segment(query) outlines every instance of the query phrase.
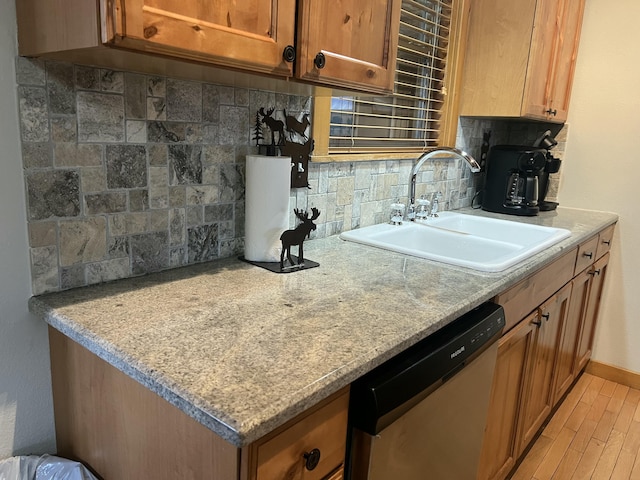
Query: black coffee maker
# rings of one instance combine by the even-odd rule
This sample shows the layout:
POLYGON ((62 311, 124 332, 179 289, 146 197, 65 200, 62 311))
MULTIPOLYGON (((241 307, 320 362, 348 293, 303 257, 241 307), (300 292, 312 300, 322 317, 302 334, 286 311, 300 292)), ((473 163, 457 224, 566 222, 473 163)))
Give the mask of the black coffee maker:
POLYGON ((547 161, 547 149, 527 146, 509 145, 497 145, 491 147, 487 156, 486 175, 482 204, 483 210, 501 213, 532 216, 537 215, 540 209, 538 205, 539 191, 539 177, 544 171, 547 161))
POLYGON ((549 189, 549 174, 558 172, 561 164, 561 160, 554 157, 550 152, 551 149, 556 146, 558 142, 551 136, 551 131, 547 130, 541 137, 536 140, 533 147, 539 147, 547 150, 546 157, 546 162, 544 170, 540 173, 539 178, 538 206, 541 211, 548 211, 553 210, 558 206, 557 202, 549 201, 545 200, 549 189))

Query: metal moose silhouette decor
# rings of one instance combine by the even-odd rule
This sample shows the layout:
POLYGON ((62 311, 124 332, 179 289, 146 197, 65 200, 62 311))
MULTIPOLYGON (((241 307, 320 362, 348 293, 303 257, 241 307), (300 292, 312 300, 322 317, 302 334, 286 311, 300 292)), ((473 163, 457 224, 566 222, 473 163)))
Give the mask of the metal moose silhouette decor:
POLYGON ((310 188, 308 182, 308 164, 313 147, 313 141, 310 137, 310 122, 308 113, 302 113, 300 119, 293 115, 287 114, 286 110, 281 110, 284 121, 276 118, 276 108, 267 108, 261 107, 256 113, 256 118, 253 137, 260 152, 267 155, 275 156, 279 150, 282 155, 291 157, 292 161, 291 170, 291 188, 305 187, 310 188), (265 139, 263 132, 263 125, 271 132, 270 143, 259 143, 265 139))
POLYGON ((307 211, 303 211, 296 208, 294 211, 296 217, 302 221, 295 229, 284 231, 280 238, 282 245, 282 249, 280 257, 280 269, 285 270, 284 261, 285 253, 291 266, 296 266, 293 259, 290 251, 292 246, 298 246, 297 266, 300 267, 304 265, 303 243, 306 238, 310 237, 311 231, 316 230, 316 226, 313 221, 317 219, 321 212, 313 206, 311 218, 307 211))

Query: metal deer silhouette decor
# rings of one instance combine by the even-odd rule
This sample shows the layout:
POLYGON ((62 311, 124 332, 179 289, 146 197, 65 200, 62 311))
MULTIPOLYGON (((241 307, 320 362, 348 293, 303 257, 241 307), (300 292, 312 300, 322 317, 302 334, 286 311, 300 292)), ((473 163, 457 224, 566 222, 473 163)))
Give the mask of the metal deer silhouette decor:
POLYGON ((298 245, 298 266, 303 266, 304 262, 303 243, 306 238, 310 237, 311 231, 316 230, 316 226, 313 221, 317 219, 321 212, 313 206, 311 218, 308 211, 303 211, 298 209, 294 209, 295 216, 302 221, 294 230, 287 230, 283 232, 280 238, 282 245, 282 249, 280 257, 280 269, 285 270, 284 261, 285 253, 291 266, 295 266, 290 250, 292 246, 298 245))
POLYGON ((293 115, 287 114, 286 110, 282 109, 282 117, 284 121, 276 118, 277 111, 273 108, 267 108, 261 107, 256 114, 256 120, 254 128, 253 138, 261 153, 265 151, 267 155, 277 155, 278 150, 284 155, 292 158, 291 173, 291 188, 305 187, 310 188, 308 182, 308 164, 313 147, 313 141, 310 137, 310 128, 309 113, 301 113, 300 119, 293 115), (263 125, 271 131, 271 143, 259 143, 265 139, 263 132, 263 125))

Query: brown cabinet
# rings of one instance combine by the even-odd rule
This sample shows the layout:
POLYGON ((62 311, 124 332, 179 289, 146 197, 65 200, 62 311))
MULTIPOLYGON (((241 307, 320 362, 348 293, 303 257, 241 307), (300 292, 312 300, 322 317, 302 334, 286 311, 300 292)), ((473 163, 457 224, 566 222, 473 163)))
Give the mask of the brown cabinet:
POLYGON ((339 479, 342 474, 346 448, 348 403, 349 395, 346 391, 329 402, 323 402, 321 408, 312 409, 297 418, 295 422, 270 434, 249 446, 250 480, 270 480, 275 479, 308 480, 339 479))
POLYGON ((296 66, 296 76, 301 79, 344 88, 361 88, 366 85, 368 90, 383 92, 392 92, 394 84, 397 43, 400 19, 401 0, 354 0, 339 2, 323 2, 308 0, 299 0, 298 47, 296 66))
POLYGON ((349 389, 342 389, 259 440, 242 449, 236 447, 211 431, 153 392, 51 327, 49 331, 54 408, 58 453, 62 456, 77 459, 89 466, 103 479, 145 478, 173 480, 179 478, 213 478, 221 480, 269 480, 283 478, 294 480, 338 480, 342 478, 345 451, 349 389), (314 468, 307 468, 306 454, 311 454, 316 448, 320 459, 314 468))
POLYGON ((478 480, 503 480, 585 366, 590 358, 594 334, 609 257, 609 251, 615 225, 611 225, 584 242, 576 248, 494 298, 495 302, 504 306, 506 317, 506 332, 500 340, 498 359, 493 383, 489 414, 483 444, 478 480))
MULTIPOLYGON (((149 73, 167 73, 183 77, 188 76, 207 77, 206 72, 193 68, 216 66, 283 79, 297 78, 311 83, 372 92, 388 92, 393 90, 401 0, 352 0, 338 4, 305 0, 252 0, 241 2, 226 0, 217 2, 166 0, 101 0, 94 2, 79 0, 59 0, 53 3, 44 3, 37 0, 16 1, 20 55, 39 56, 149 73)), ((237 76, 220 76, 220 82, 241 83, 237 76)))
POLYGON ((577 367, 575 359, 577 344, 579 337, 583 313, 583 305, 585 305, 589 292, 590 277, 584 271, 571 281, 571 298, 569 304, 569 310, 566 321, 557 355, 556 372, 556 376, 554 382, 554 390, 553 401, 555 403, 562 398, 572 384, 577 375, 577 367))
POLYGON ((102 37, 103 43, 119 47, 163 54, 220 65, 253 70, 287 77, 293 74, 293 65, 283 60, 283 52, 288 45, 294 46, 295 24, 295 0, 251 0, 240 2, 225 0, 213 2, 201 0, 184 1, 178 0, 118 0, 113 2, 102 0, 101 8, 104 13, 102 37))
POLYGON ((561 336, 567 317, 571 288, 570 282, 541 305, 532 321, 537 329, 532 353, 532 357, 528 373, 527 387, 522 415, 522 434, 519 439, 521 443, 520 452, 528 445, 551 412, 553 405, 553 382, 555 375, 556 358, 561 336))
POLYGON ((476 117, 526 118, 557 122, 566 121, 584 8, 584 0, 475 0, 471 5, 469 34, 465 62, 460 115, 476 117))
POLYGON ((586 365, 591 355, 596 325, 604 283, 606 275, 609 259, 609 255, 607 252, 602 258, 598 259, 590 269, 586 273, 590 278, 588 290, 589 292, 586 301, 579 331, 579 337, 575 361, 577 366, 576 370, 581 371, 586 365))
POLYGON ((520 443, 517 438, 519 421, 520 407, 524 398, 526 373, 528 371, 537 328, 534 323, 538 316, 537 311, 521 322, 499 340, 498 355, 492 388, 491 397, 478 475, 478 480, 486 480, 503 479, 513 467, 520 453, 520 443))

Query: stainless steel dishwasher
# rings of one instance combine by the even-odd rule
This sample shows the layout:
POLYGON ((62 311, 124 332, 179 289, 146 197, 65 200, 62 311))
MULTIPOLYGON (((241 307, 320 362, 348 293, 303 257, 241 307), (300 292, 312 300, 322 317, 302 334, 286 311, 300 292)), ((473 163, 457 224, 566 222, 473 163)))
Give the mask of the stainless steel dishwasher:
POLYGON ((346 479, 357 480, 475 480, 478 467, 498 346, 497 341, 505 324, 502 306, 486 303, 464 315, 412 347, 355 381, 352 385, 349 414, 349 450, 347 456, 346 479))

